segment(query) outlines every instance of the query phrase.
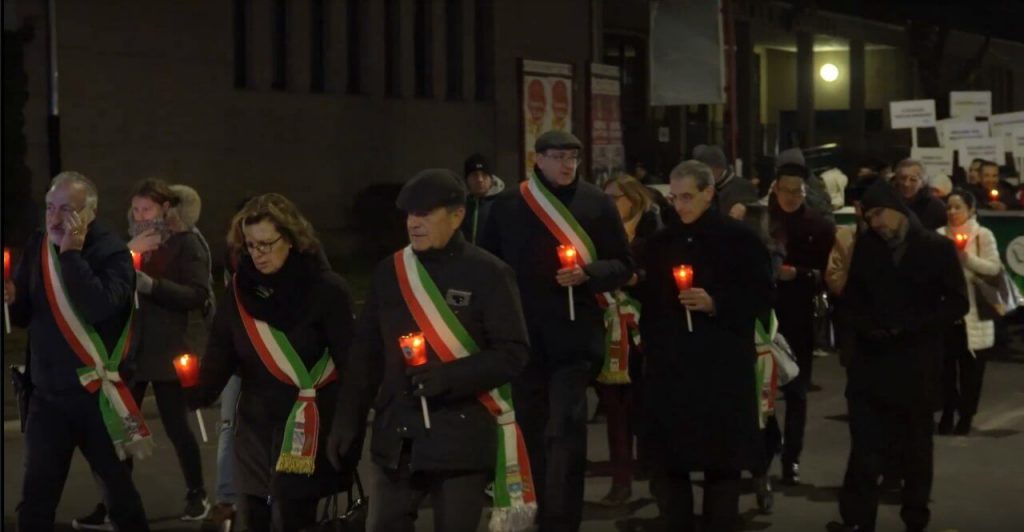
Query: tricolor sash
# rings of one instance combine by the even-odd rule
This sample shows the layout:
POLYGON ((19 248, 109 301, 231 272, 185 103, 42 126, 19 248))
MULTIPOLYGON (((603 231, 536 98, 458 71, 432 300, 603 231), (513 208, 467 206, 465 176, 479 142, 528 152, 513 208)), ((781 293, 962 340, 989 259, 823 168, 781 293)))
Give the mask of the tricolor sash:
POLYGON ((773 339, 777 333, 778 325, 774 311, 771 311, 767 330, 759 318, 755 320, 755 345, 757 356, 755 365, 756 375, 755 385, 759 416, 759 425, 761 429, 765 429, 767 418, 774 414, 778 383, 778 372, 772 349, 773 339))
MULTIPOLYGON (((604 322, 606 327, 605 362, 597 381, 608 384, 625 384, 631 382, 628 374, 629 362, 629 339, 632 335, 636 346, 640 341, 638 325, 641 307, 638 301, 628 297, 621 289, 614 292, 604 292, 595 294, 599 305, 604 311, 604 322)), ((583 265, 589 264, 599 258, 592 240, 565 205, 544 186, 535 174, 519 185, 521 193, 530 208, 560 244, 574 246, 583 265)))
POLYGON ((298 397, 286 421, 284 437, 276 466, 276 471, 310 475, 314 474, 320 427, 320 418, 316 400, 316 391, 337 378, 336 367, 326 351, 312 369, 308 369, 284 333, 265 322, 252 317, 241 302, 236 277, 235 284, 235 298, 240 317, 249 339, 263 364, 275 378, 299 389, 298 397))
MULTIPOLYGON (((515 418, 510 385, 506 384, 478 395, 478 399, 496 419, 498 434, 498 451, 494 483, 493 506, 489 527, 491 531, 502 532, 523 530, 533 525, 537 509, 536 496, 524 438, 515 418)), ((452 311, 437 287, 409 246, 393 255, 398 282, 405 302, 427 341, 439 358, 446 363, 478 353, 480 348, 452 311)))
POLYGON ((41 252, 41 260, 46 296, 59 329, 65 340, 84 365, 77 370, 80 383, 91 393, 102 391, 99 395, 99 404, 102 417, 120 460, 130 456, 141 459, 152 453, 153 444, 151 433, 130 392, 118 373, 119 365, 130 349, 134 314, 132 310, 112 353, 108 351, 98 332, 81 318, 70 299, 62 276, 56 248, 44 236, 41 252))

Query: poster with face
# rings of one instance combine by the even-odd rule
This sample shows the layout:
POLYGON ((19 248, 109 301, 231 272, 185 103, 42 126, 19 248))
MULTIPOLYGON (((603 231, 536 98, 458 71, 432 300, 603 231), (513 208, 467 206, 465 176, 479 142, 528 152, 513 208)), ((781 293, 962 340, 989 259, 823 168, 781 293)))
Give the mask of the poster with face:
POLYGON ((524 177, 532 173, 536 155, 533 149, 536 139, 547 130, 557 130, 572 131, 573 85, 573 66, 569 64, 524 60, 521 65, 522 93, 521 104, 522 108, 524 177))
POLYGON ((621 77, 619 68, 615 66, 591 63, 590 68, 589 92, 590 104, 590 144, 591 148, 590 159, 591 169, 590 174, 598 185, 602 185, 625 168, 624 150, 622 142, 622 127, 620 116, 621 77))

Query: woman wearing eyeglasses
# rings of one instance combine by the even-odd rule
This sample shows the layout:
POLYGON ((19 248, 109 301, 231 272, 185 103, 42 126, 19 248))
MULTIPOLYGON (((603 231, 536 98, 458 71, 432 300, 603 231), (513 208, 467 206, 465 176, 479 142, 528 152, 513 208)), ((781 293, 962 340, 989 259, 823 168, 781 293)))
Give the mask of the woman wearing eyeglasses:
POLYGON ((336 402, 337 375, 343 372, 353 326, 351 300, 345 281, 327 265, 313 227, 291 201, 276 193, 253 197, 233 218, 228 235, 228 244, 239 256, 238 268, 214 320, 206 353, 200 367, 199 384, 189 395, 193 407, 212 404, 233 374, 241 376, 241 390, 235 422, 235 481, 250 530, 291 532, 315 525, 318 499, 340 490, 339 475, 322 452, 336 402))

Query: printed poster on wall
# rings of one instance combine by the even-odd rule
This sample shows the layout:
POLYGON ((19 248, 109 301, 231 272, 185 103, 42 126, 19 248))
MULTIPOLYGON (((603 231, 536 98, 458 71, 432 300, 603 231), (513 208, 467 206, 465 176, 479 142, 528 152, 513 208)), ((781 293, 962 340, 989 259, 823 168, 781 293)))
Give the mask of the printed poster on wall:
POLYGON ((543 133, 549 130, 572 131, 572 100, 573 66, 569 64, 524 60, 521 64, 523 125, 524 143, 524 177, 529 176, 533 169, 536 155, 533 149, 536 139, 543 133))
POLYGON ((591 176, 595 183, 602 184, 625 168, 625 157, 622 136, 622 128, 620 102, 621 86, 620 69, 614 66, 590 63, 590 134, 591 176))

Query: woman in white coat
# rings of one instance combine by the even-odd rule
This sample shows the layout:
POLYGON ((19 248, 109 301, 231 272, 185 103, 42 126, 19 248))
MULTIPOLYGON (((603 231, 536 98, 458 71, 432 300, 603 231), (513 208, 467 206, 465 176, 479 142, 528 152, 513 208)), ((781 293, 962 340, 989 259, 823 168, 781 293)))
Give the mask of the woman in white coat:
POLYGON ((992 232, 978 223, 976 217, 977 199, 968 191, 956 188, 947 198, 947 225, 937 230, 952 239, 967 240, 958 244, 958 252, 965 276, 970 304, 968 314, 950 330, 947 338, 943 379, 944 398, 943 413, 938 426, 938 434, 968 435, 979 402, 985 364, 983 350, 993 347, 995 338, 994 323, 985 310, 986 301, 979 301, 974 285, 981 277, 997 275, 1001 269, 996 240, 992 232), (959 418, 954 427, 954 416, 958 412, 959 418), (983 310, 979 316, 979 306, 983 310))

